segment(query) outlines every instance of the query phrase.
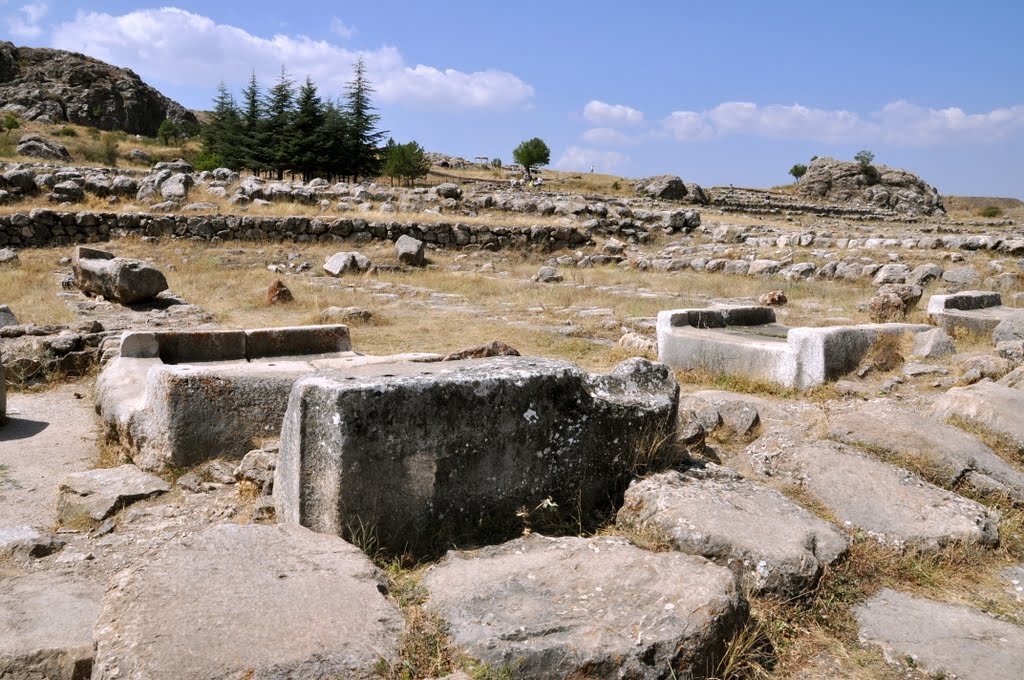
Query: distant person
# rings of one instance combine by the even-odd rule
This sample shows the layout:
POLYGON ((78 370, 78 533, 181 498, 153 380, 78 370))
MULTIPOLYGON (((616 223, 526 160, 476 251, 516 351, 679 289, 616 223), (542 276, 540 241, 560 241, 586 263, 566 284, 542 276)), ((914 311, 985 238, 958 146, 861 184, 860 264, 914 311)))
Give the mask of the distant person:
POLYGON ((590 173, 594 173, 595 169, 593 165, 590 168, 590 173))

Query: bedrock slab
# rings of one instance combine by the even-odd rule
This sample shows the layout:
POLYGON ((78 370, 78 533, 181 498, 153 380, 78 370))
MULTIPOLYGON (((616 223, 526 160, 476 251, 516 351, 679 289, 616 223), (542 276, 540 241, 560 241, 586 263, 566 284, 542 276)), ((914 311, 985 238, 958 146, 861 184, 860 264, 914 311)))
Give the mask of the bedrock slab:
POLYGON ((964 605, 942 603, 885 588, 854 610, 860 629, 859 636, 862 641, 879 645, 889 661, 902 662, 908 657, 914 660, 916 666, 935 677, 954 677, 960 680, 1018 680, 1024 665, 1024 628, 997 619, 983 612, 964 605))
POLYGON ((755 591, 796 596, 814 587, 825 569, 846 553, 849 541, 837 527, 815 516, 773 489, 746 479, 726 468, 710 464, 705 467, 657 474, 635 482, 626 491, 624 503, 617 516, 616 524, 640 533, 652 531, 667 539, 675 550, 702 556, 724 565, 740 564, 748 587, 755 591))
POLYGON ((90 677, 93 659, 93 629, 99 610, 103 589, 101 585, 82 579, 51 572, 38 572, 31 574, 0 579, 0 679, 9 680, 85 680, 90 677))
POLYGON ((975 436, 906 408, 896 406, 889 402, 877 401, 858 405, 855 409, 833 417, 829 436, 841 442, 861 446, 893 456, 906 466, 927 471, 929 478, 937 478, 944 487, 951 488, 962 482, 979 493, 993 493, 1005 495, 1017 503, 1024 502, 1024 474, 1012 467, 975 436))
POLYGON ((377 661, 395 662, 404 625, 400 612, 384 595, 385 578, 357 548, 336 537, 317 534, 297 526, 223 524, 184 538, 154 557, 115 576, 105 593, 95 631, 96 649, 94 680, 137 678, 239 678, 262 680, 289 678, 374 678, 377 661))
POLYGON ((1020 451, 1024 453, 1024 390, 997 383, 982 381, 966 387, 952 388, 936 400, 931 413, 937 419, 957 418, 1002 436, 1015 443, 1020 451))
POLYGON ((536 534, 475 552, 449 552, 443 560, 425 573, 422 583, 430 594, 425 606, 446 621, 452 642, 457 648, 499 670, 508 670, 513 678, 634 678, 646 680, 671 677, 707 678, 713 675, 726 645, 747 619, 748 607, 730 571, 698 557, 675 552, 651 553, 618 538, 550 538, 536 534))
POLYGON ((382 545, 396 551, 441 551, 451 542, 513 536, 522 529, 517 512, 541 506, 570 509, 586 522, 596 513, 610 511, 612 501, 650 454, 673 439, 679 388, 667 366, 636 358, 623 362, 608 375, 592 375, 569 363, 545 358, 503 356, 433 364, 374 366, 324 373, 299 380, 292 391, 284 423, 274 487, 278 518, 323 532, 346 536, 358 527, 373 527, 382 545))
POLYGON ((126 464, 113 468, 103 468, 74 473, 68 476, 60 483, 58 501, 58 522, 68 522, 84 516, 96 521, 102 520, 129 504, 169 491, 171 487, 166 481, 154 475, 142 471, 134 464, 126 464))
POLYGON ((837 442, 819 441, 804 445, 786 454, 783 465, 792 477, 802 483, 805 490, 831 510, 839 522, 863 530, 885 543, 931 550, 956 542, 971 544, 994 545, 998 540, 997 519, 981 504, 930 484, 912 473, 866 455, 837 442))

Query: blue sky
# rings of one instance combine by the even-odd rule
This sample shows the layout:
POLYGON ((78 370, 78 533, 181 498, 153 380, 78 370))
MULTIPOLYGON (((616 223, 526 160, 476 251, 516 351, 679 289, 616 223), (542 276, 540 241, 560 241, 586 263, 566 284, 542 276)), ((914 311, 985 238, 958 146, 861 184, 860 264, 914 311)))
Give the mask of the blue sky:
POLYGON ((527 2, 434 1, 430 2, 280 2, 213 3, 168 0, 166 5, 110 0, 0 0, 0 36, 17 44, 71 49, 132 69, 164 93, 192 108, 208 108, 220 80, 238 93, 252 70, 269 87, 283 64, 297 81, 310 74, 325 96, 339 96, 357 55, 366 59, 383 125, 398 141, 417 140, 428 149, 471 158, 480 155, 511 160, 511 149, 520 141, 538 135, 550 145, 554 168, 605 171, 632 177, 670 172, 705 185, 771 186, 788 182, 788 167, 818 154, 850 159, 862 147, 874 151, 877 162, 912 169, 945 194, 1024 196, 1024 2, 1005 0, 985 2, 912 1, 804 2, 605 2, 566 0, 527 2))

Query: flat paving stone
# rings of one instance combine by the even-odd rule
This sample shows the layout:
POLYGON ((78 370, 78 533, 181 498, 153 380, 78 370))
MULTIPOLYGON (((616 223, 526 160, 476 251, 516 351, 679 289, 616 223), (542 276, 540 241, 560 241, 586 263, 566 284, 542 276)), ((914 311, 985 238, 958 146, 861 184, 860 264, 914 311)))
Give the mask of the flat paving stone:
POLYGON ((936 401, 932 410, 932 415, 939 420, 955 417, 1004 436, 1014 442, 1021 452, 1024 451, 1024 390, 986 381, 982 381, 966 387, 952 388, 936 401))
POLYGON ((755 483, 726 468, 710 464, 705 467, 657 474, 634 483, 628 488, 616 524, 639 532, 654 531, 667 539, 674 549, 702 556, 722 564, 740 563, 748 587, 755 591, 797 595, 815 586, 824 569, 846 553, 850 541, 837 527, 817 517, 770 487, 755 483))
POLYGON ((646 680, 671 677, 706 678, 712 676, 725 646, 747 619, 747 604, 730 570, 698 557, 675 552, 651 553, 618 538, 549 538, 537 534, 473 552, 449 552, 443 560, 425 573, 422 582, 430 594, 425 606, 446 621, 453 646, 501 671, 508 670, 513 678, 634 678, 646 680))
POLYGON ((1024 628, 997 619, 979 610, 961 604, 945 604, 885 588, 854 610, 860 629, 859 635, 862 641, 879 645, 888 660, 895 662, 911 658, 916 666, 935 677, 940 673, 963 680, 1020 680, 1024 666, 1024 628))

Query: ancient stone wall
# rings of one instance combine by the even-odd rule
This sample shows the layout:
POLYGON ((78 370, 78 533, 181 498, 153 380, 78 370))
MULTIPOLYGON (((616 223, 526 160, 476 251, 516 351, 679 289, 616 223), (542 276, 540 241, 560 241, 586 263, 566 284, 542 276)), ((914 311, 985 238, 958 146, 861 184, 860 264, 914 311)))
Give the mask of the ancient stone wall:
POLYGON ((324 218, 222 215, 183 215, 139 213, 68 212, 37 208, 29 212, 0 215, 0 246, 41 247, 100 242, 128 236, 214 240, 241 240, 308 243, 341 241, 346 239, 395 241, 404 234, 442 247, 457 248, 473 245, 491 248, 523 246, 551 249, 580 246, 591 243, 591 233, 575 227, 539 225, 525 227, 509 226, 473 225, 454 222, 431 223, 368 221, 358 218, 324 218))

